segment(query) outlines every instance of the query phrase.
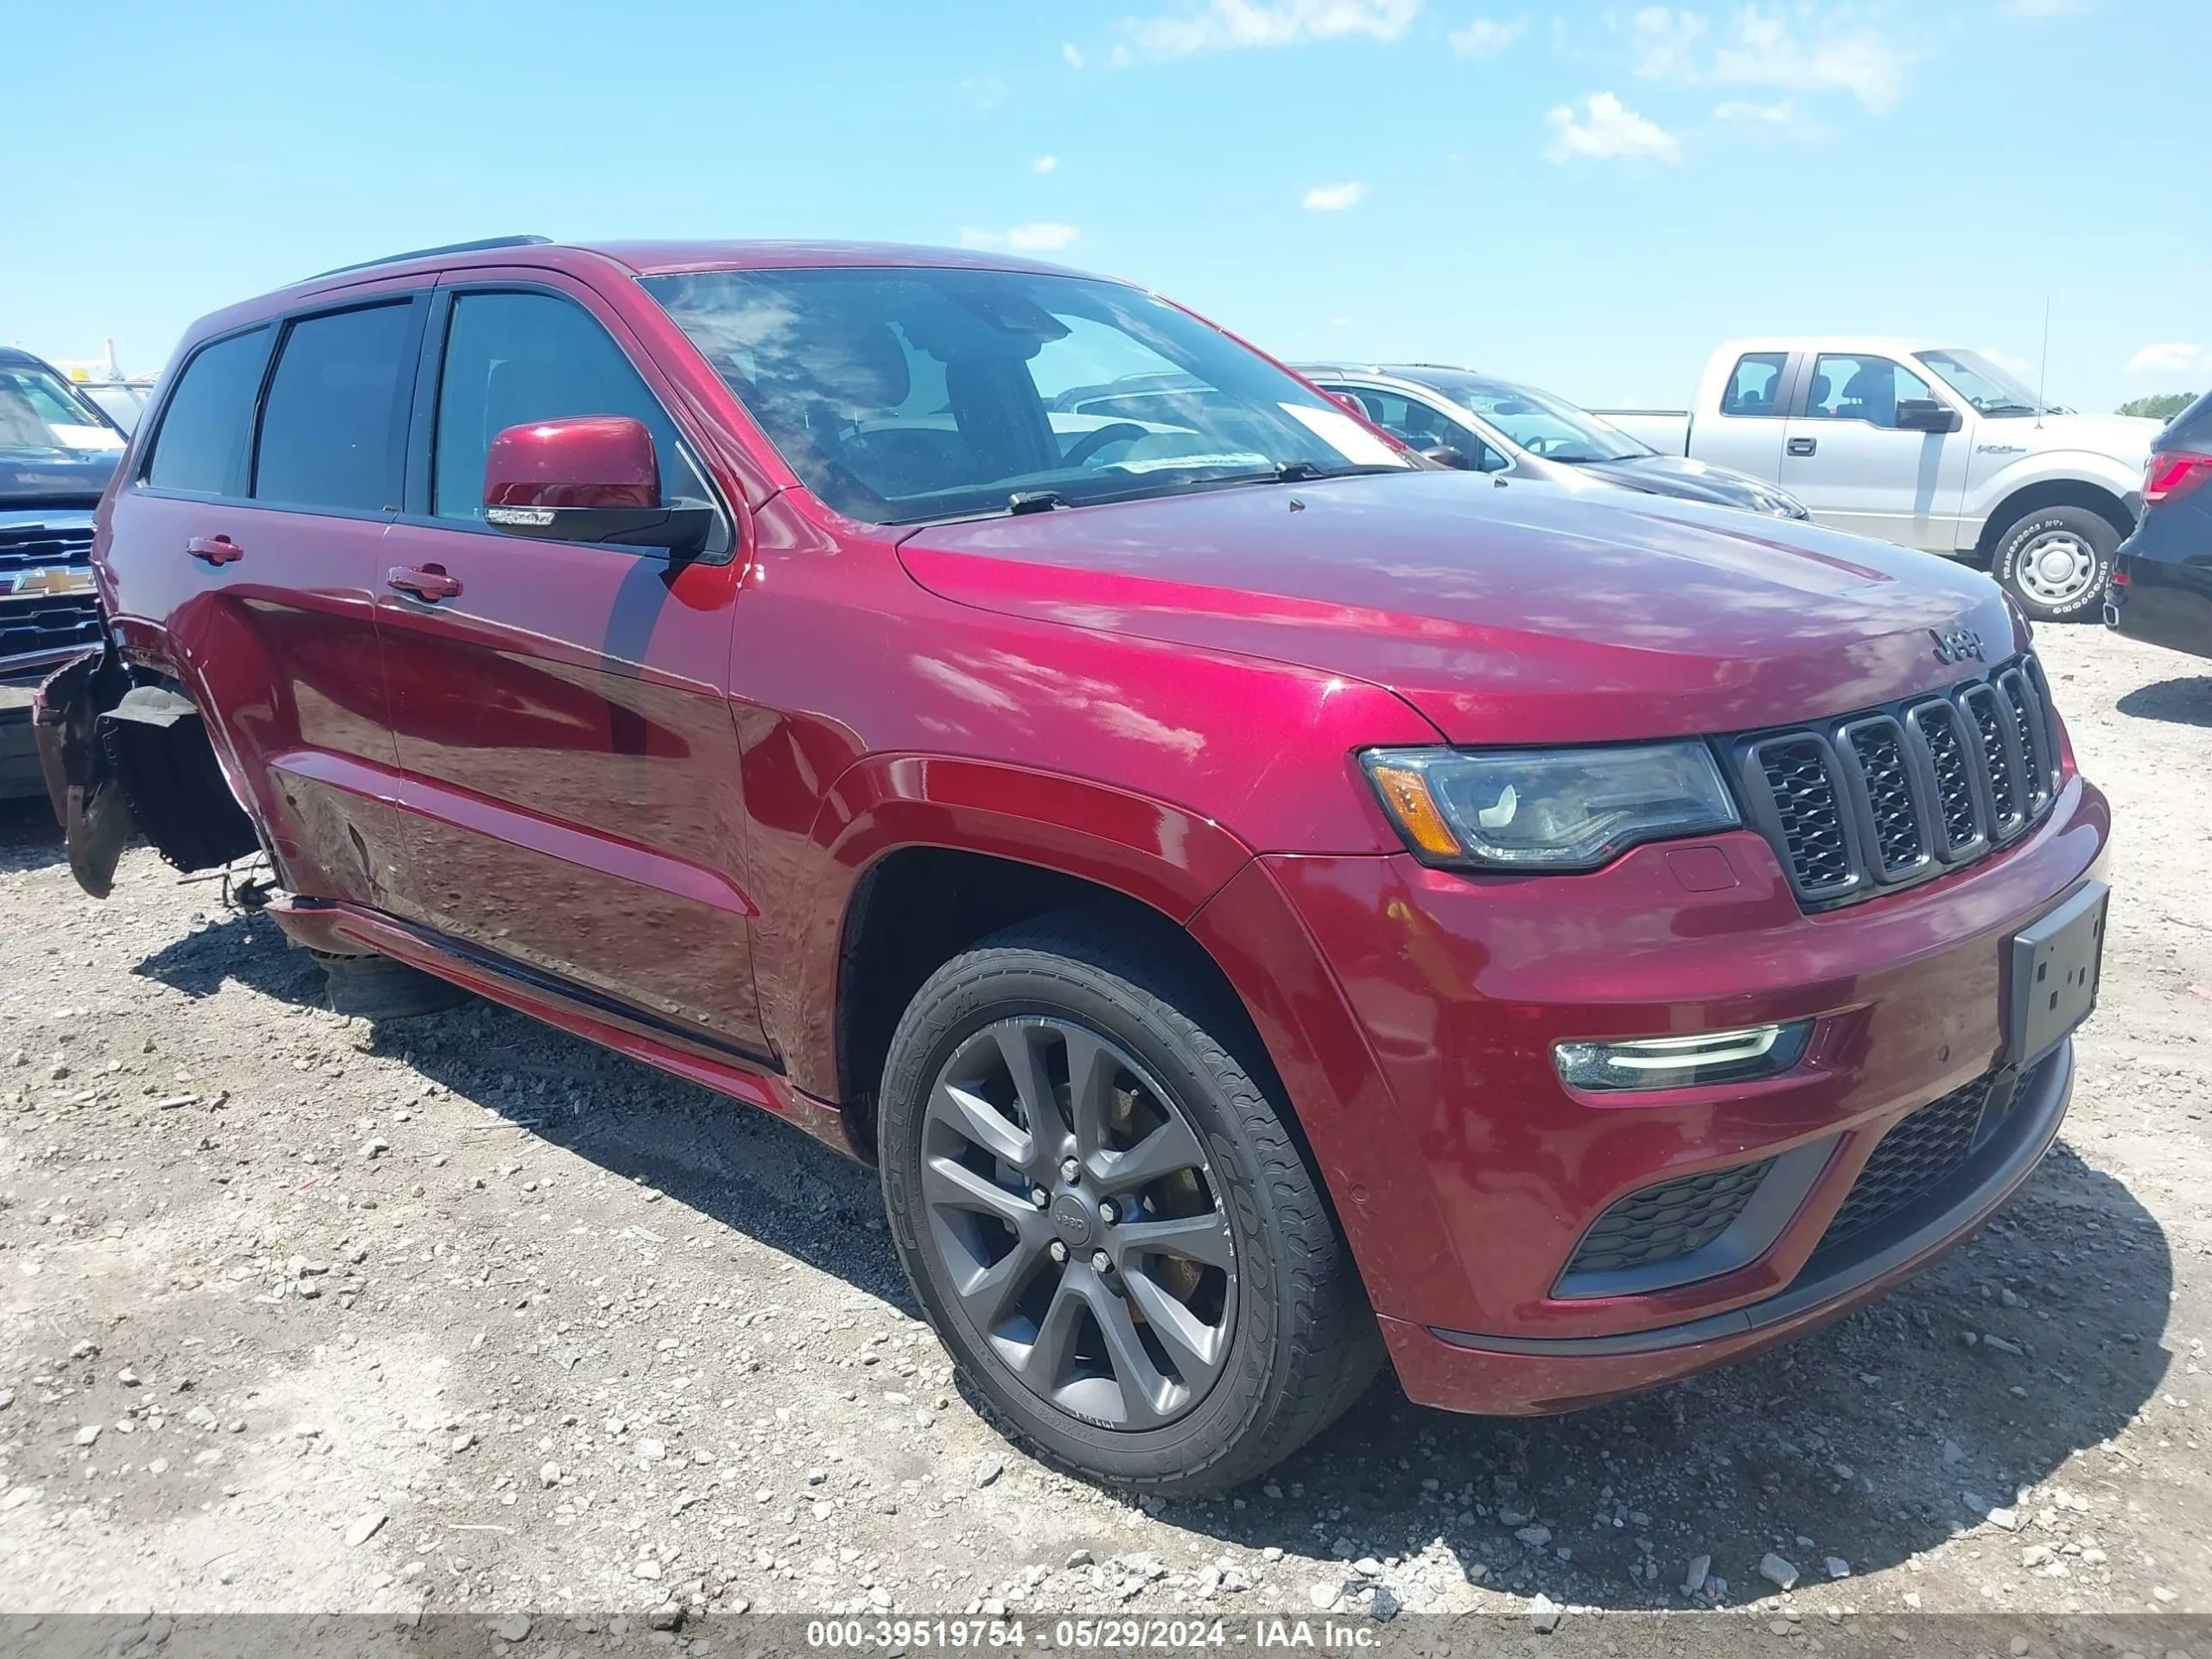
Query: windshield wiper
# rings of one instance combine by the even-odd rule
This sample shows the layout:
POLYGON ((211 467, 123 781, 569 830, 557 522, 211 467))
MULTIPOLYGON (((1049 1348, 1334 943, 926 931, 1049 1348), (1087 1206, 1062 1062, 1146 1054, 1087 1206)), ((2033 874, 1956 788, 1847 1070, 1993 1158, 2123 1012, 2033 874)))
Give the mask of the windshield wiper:
POLYGON ((1013 492, 1007 499, 1007 511, 1011 516, 1052 511, 1071 505, 1065 497, 1054 491, 1039 489, 1013 492))

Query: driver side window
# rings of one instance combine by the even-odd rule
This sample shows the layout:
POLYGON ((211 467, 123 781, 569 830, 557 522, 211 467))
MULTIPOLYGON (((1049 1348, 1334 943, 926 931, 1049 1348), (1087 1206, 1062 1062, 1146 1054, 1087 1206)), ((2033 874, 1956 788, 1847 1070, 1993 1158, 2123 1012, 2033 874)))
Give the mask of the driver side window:
POLYGON ((1370 420, 1417 451, 1447 446, 1465 456, 1471 469, 1484 472, 1503 471, 1508 464, 1506 458, 1477 435, 1423 402, 1400 394, 1366 387, 1346 387, 1342 389, 1360 404, 1370 420))
POLYGON ((1897 428, 1897 404, 1901 400, 1931 400, 1935 395, 1926 381, 1892 360, 1885 358, 1845 354, 1821 354, 1816 360, 1804 418, 1864 421, 1884 429, 1897 428))

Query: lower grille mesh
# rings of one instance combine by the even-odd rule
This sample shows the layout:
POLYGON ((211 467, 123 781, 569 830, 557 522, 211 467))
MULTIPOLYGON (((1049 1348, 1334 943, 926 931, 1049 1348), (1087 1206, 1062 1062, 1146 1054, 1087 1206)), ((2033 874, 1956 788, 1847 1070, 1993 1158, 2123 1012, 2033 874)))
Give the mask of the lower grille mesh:
POLYGON ((1737 1217, 1775 1161, 1770 1160, 1688 1176, 1643 1189, 1613 1204, 1590 1229, 1567 1266, 1568 1274, 1613 1271, 1672 1260, 1695 1251, 1720 1236, 1737 1217))

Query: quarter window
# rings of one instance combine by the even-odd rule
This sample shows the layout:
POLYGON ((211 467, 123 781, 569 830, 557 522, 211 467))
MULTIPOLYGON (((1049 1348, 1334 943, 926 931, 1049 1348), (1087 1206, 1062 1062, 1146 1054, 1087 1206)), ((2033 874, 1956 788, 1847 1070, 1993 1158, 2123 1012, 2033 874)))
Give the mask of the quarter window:
POLYGON ((1781 416, 1780 391, 1788 355, 1781 353, 1748 353, 1739 358, 1721 397, 1720 414, 1740 417, 1774 417, 1781 416))
POLYGON ((253 493, 259 500, 311 509, 345 512, 396 511, 399 502, 406 411, 403 386, 409 380, 411 303, 404 302, 305 319, 290 326, 264 401, 253 493))
POLYGON ((546 420, 592 416, 626 416, 641 421, 654 437, 665 499, 704 499, 709 493, 681 448, 672 421, 604 327, 576 304, 549 294, 497 292, 461 295, 454 303, 441 377, 432 511, 442 518, 481 521, 486 457, 493 437, 507 427, 546 420))
POLYGON ((1907 399, 1932 400, 1935 393, 1924 379, 1889 359, 1869 356, 1824 354, 1817 358, 1805 413, 1806 419, 1861 420, 1879 428, 1896 429, 1897 403, 1907 399))
POLYGON ((162 415, 145 480, 152 487, 194 494, 224 495, 242 493, 255 405, 270 346, 270 330, 262 327, 211 344, 199 351, 187 364, 162 415))

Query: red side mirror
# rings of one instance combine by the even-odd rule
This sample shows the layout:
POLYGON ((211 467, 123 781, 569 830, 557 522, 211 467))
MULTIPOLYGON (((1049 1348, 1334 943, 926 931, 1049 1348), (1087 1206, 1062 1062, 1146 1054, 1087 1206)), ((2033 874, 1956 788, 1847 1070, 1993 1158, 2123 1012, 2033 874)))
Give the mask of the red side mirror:
POLYGON ((703 504, 664 505, 658 456, 652 436, 643 423, 629 416, 588 416, 518 424, 498 432, 486 452, 483 512, 486 524, 508 534, 550 540, 652 546, 695 552, 706 542, 715 512, 703 504))
POLYGON ((508 427, 495 435, 486 455, 484 499, 486 508, 658 508, 661 504, 658 458, 650 433, 642 423, 632 417, 601 416, 553 420, 508 427))

